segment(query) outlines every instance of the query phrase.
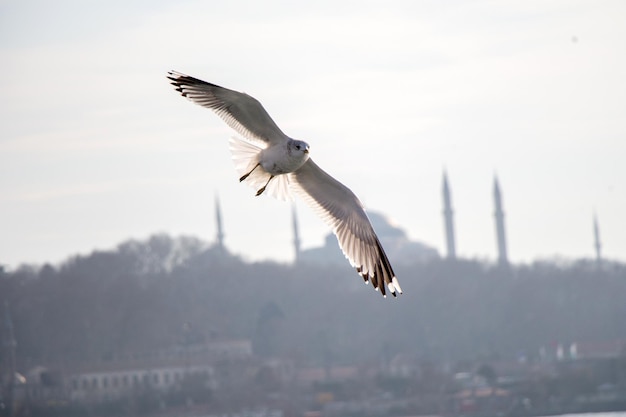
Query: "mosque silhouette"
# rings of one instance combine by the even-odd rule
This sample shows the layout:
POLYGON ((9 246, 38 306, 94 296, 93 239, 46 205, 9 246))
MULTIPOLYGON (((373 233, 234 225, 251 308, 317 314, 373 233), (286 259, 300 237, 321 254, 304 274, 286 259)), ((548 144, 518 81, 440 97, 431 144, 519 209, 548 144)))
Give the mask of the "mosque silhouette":
MULTIPOLYGON (((410 240, 403 229, 395 225, 382 213, 367 210, 367 214, 388 256, 394 263, 405 264, 427 261, 441 257, 436 249, 422 242, 410 240)), ((292 220, 294 255, 294 262, 306 262, 322 264, 345 264, 346 260, 333 233, 327 233, 323 246, 304 249, 301 248, 299 228, 296 209, 292 205, 292 220)), ((497 265, 504 267, 509 266, 502 194, 498 178, 494 175, 493 188, 494 216, 497 256, 497 265)), ((444 170, 442 182, 443 218, 446 247, 445 259, 455 260, 457 256, 454 223, 454 213, 449 183, 447 174, 444 170)), ((224 245, 224 237, 221 212, 218 199, 216 195, 215 204, 217 229, 215 247, 222 251, 227 251, 224 245)), ((596 215, 594 213, 593 226, 595 257, 598 264, 602 263, 599 229, 596 215)))

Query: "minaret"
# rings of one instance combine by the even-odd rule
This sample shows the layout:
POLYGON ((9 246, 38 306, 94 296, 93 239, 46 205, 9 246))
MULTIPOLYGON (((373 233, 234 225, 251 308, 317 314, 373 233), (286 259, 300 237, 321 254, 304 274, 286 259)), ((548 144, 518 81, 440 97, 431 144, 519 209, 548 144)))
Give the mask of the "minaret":
POLYGON ((453 219, 453 213, 450 193, 447 176, 447 174, 444 170, 443 177, 443 210, 445 233, 446 238, 447 256, 448 259, 452 260, 456 259, 455 239, 453 219))
POLYGON ((220 250, 224 250, 224 237, 222 221, 221 210, 218 197, 216 194, 215 201, 216 227, 217 228, 216 239, 216 247, 220 249, 220 250))
POLYGON ((594 239, 594 243, 596 255, 596 264, 599 268, 600 267, 602 262, 601 249, 601 245, 599 229, 597 218, 597 216, 594 212, 593 223, 594 239))
POLYGON ((498 263, 501 265, 508 265, 508 260, 505 234, 504 219, 504 214, 502 206, 502 199, 499 185, 497 177, 494 176, 494 202, 495 208, 494 213, 496 229, 498 256, 498 263))
POLYGON ((296 209, 295 204, 292 207, 292 220, 294 240, 293 239, 295 254, 295 264, 300 260, 300 248, 301 242, 300 242, 298 222, 296 209))

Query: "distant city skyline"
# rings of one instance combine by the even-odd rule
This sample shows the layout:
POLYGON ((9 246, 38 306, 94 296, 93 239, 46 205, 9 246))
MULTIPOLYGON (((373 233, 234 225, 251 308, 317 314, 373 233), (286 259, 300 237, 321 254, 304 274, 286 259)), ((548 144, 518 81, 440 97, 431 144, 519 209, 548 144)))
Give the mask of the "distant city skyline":
MULTIPOLYGON (((103 3, 25 1, 0 3, 0 51, 6 63, 0 85, 0 261, 10 269, 26 264, 58 263, 73 255, 111 248, 128 239, 141 239, 156 233, 192 235, 210 242, 217 233, 213 222, 214 194, 219 194, 227 247, 247 259, 289 261, 294 257, 290 205, 255 195, 238 182, 227 144, 232 132, 219 118, 180 99, 166 80, 167 70, 178 70, 257 97, 286 134, 310 143, 312 159, 357 194, 367 210, 380 212, 405 229, 409 240, 427 242, 443 254, 448 252, 442 228, 441 173, 444 166, 453 186, 455 257, 495 261, 498 257, 494 228, 492 185, 494 171, 504 188, 508 261, 514 264, 555 257, 572 259, 597 257, 589 221, 595 212, 601 227, 601 258, 626 262, 626 164, 625 82, 626 64, 626 3, 619 1, 566 0, 489 2, 481 0, 442 2, 389 1, 382 3, 322 0, 311 4, 241 1, 219 3, 198 1, 131 3, 115 0, 103 3)), ((329 229, 298 201, 301 249, 322 246, 329 229)))
MULTIPOLYGON (((309 260, 315 260, 327 263, 345 263, 340 249, 333 234, 329 232, 326 236, 324 246, 301 248, 300 228, 298 218, 296 205, 292 203, 291 210, 292 240, 293 246, 293 262, 298 262, 302 259, 309 260)), ((391 231, 393 242, 388 242, 392 253, 400 249, 407 255, 412 249, 418 251, 412 259, 427 259, 431 256, 429 242, 419 242, 417 246, 407 247, 416 243, 407 240, 405 232, 401 225, 390 226, 384 214, 374 211, 370 215, 374 220, 375 229, 380 234, 384 245, 391 231), (400 240, 396 240, 398 236, 400 240)), ((507 246, 502 192, 497 176, 494 174, 493 185, 493 197, 494 209, 495 243, 498 255, 494 262, 504 266, 509 265, 507 246)), ((444 238, 446 242, 446 252, 440 256, 451 260, 456 260, 455 233, 453 223, 452 192, 450 182, 446 171, 444 169, 442 177, 442 205, 444 238)), ((602 264, 600 234, 597 216, 594 212, 593 219, 593 247, 595 251, 595 260, 598 265, 602 264)), ((224 248, 223 235, 223 227, 218 197, 216 195, 216 229, 218 233, 215 238, 217 246, 224 248)), ((396 254, 396 259, 400 258, 396 254)))

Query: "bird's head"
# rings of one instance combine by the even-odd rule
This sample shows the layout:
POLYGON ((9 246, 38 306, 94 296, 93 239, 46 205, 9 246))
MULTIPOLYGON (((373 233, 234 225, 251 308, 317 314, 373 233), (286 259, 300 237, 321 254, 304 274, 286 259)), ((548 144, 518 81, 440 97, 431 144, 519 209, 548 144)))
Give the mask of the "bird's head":
POLYGON ((293 140, 291 143, 291 148, 293 152, 300 152, 304 154, 308 154, 309 152, 309 147, 308 143, 305 142, 300 140, 293 140))

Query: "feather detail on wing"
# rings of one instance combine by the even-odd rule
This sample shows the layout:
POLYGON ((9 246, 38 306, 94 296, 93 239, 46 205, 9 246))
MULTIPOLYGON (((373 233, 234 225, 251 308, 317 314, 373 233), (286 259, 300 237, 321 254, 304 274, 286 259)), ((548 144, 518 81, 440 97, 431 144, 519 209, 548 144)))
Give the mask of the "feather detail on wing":
POLYGON ((395 274, 375 232, 365 212, 361 203, 353 192, 325 172, 310 159, 300 168, 294 172, 289 174, 292 189, 309 204, 332 229, 337 237, 340 247, 352 265, 366 282, 371 281, 375 289, 380 290, 382 295, 386 295, 386 288, 394 295, 402 292, 395 274))
MULTIPOLYGON (((243 182, 257 190, 265 186, 271 176, 261 166, 257 166, 259 153, 266 147, 265 144, 259 145, 237 137, 231 137, 229 141, 229 146, 236 171, 240 177, 246 174, 251 173, 243 182)), ((289 183, 289 179, 287 175, 277 175, 268 183, 264 193, 283 201, 290 201, 294 199, 290 192, 289 183)))
POLYGON ((232 128, 247 139, 264 143, 279 143, 288 140, 286 136, 271 118, 259 101, 249 95, 215 85, 175 71, 168 71, 168 77, 176 88, 183 96, 200 105, 212 110, 218 115, 232 128))

